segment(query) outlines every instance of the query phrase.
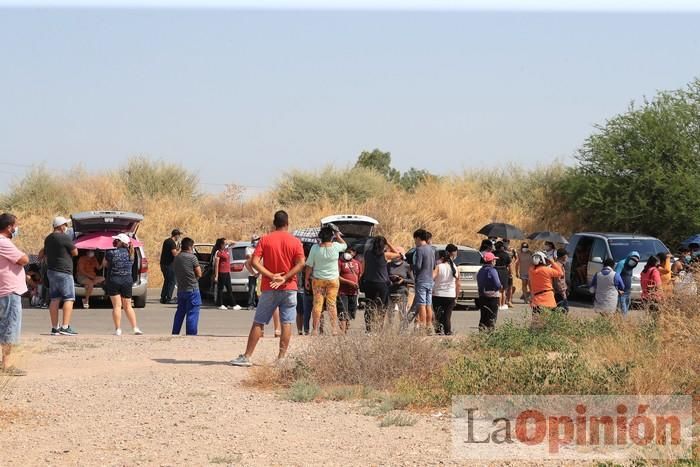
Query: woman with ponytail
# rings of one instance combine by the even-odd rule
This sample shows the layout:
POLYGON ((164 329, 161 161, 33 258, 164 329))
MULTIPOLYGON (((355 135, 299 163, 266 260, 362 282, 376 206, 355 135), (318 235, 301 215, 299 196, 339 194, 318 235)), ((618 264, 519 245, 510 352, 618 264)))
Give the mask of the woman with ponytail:
POLYGON ((457 255, 458 249, 454 244, 448 244, 444 251, 440 251, 440 261, 436 266, 433 273, 434 282, 433 295, 433 305, 437 318, 435 322, 436 332, 447 335, 452 335, 451 318, 452 312, 456 304, 456 299, 460 291, 459 273, 454 261, 457 255))

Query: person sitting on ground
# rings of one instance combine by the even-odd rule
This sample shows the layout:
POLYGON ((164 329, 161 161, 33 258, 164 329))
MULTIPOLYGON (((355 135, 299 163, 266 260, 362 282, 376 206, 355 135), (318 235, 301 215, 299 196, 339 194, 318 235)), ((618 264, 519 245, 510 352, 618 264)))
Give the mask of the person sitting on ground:
POLYGON ((330 318, 332 334, 337 336, 337 313, 336 304, 340 284, 338 264, 339 254, 344 252, 347 248, 347 243, 343 240, 341 231, 335 231, 331 226, 325 226, 320 229, 319 236, 321 243, 313 245, 306 261, 305 281, 311 284, 314 296, 314 302, 312 320, 312 335, 316 337, 319 333, 320 320, 325 302, 330 318))
POLYGON ((97 276, 100 266, 95 256, 95 251, 90 250, 78 259, 76 276, 77 282, 85 287, 85 296, 83 300, 83 309, 89 309, 89 301, 95 285, 98 285, 104 282, 104 277, 97 276))
POLYGON ((478 296, 479 294, 478 304, 480 311, 479 331, 492 331, 495 327, 499 309, 501 284, 497 270, 495 269, 496 257, 493 253, 486 251, 483 255, 484 264, 478 272, 477 276, 478 296))
POLYGON ((532 265, 528 273, 530 281, 531 295, 530 303, 533 313, 538 313, 546 309, 552 309, 556 308, 556 304, 553 281, 563 276, 564 272, 560 264, 552 260, 548 259, 546 253, 542 252, 536 252, 532 258, 532 265))
POLYGON ((615 261, 611 258, 606 258, 603 263, 603 269, 595 274, 590 285, 590 290, 594 297, 594 305, 595 311, 601 314, 611 314, 616 311, 620 296, 624 293, 625 285, 619 274, 614 271, 615 261))
POLYGON ((624 259, 618 262, 615 268, 615 272, 620 275, 624 285, 623 293, 619 298, 619 307, 623 316, 626 316, 629 310, 631 303, 631 297, 632 281, 634 270, 637 266, 640 260, 640 254, 636 251, 631 251, 624 259))
POLYGON ((452 335, 451 317, 456 304, 456 300, 460 292, 460 288, 459 273, 454 261, 457 257, 458 249, 454 244, 448 244, 445 249, 440 255, 440 260, 434 270, 433 277, 434 277, 433 300, 436 317, 435 324, 436 334, 452 335))
POLYGON ((348 247, 339 260, 338 266, 340 277, 340 287, 337 301, 337 305, 340 330, 343 334, 347 334, 350 326, 350 321, 355 319, 358 306, 359 290, 359 284, 362 273, 362 266, 360 262, 355 259, 357 253, 354 248, 348 247))

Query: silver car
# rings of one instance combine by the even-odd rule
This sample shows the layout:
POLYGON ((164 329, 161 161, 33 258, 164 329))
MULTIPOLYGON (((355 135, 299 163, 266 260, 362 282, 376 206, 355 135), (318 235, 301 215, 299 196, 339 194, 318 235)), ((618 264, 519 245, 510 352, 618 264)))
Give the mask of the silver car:
MULTIPOLYGON (((248 278, 250 274, 245 266, 246 260, 246 252, 247 248, 252 247, 252 243, 243 241, 236 242, 228 247, 230 258, 232 292, 238 296, 248 295, 248 278)), ((194 252, 198 259, 202 270, 202 276, 199 282, 200 286, 200 290, 203 295, 213 295, 214 291, 213 278, 213 266, 212 249, 214 245, 210 243, 194 244, 194 252)))

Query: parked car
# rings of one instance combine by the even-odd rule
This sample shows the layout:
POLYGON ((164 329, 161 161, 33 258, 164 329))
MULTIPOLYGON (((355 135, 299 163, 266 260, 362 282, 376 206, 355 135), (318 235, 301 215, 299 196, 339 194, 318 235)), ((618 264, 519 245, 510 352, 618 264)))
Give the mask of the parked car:
POLYGON ((361 260, 368 246, 370 239, 374 235, 376 226, 380 223, 376 220, 368 216, 349 214, 327 216, 321 220, 321 226, 332 224, 338 227, 348 245, 356 249, 360 260, 361 260))
POLYGON ((572 292, 584 295, 590 295, 589 286, 594 275, 601 270, 603 261, 607 258, 613 258, 617 262, 626 258, 630 252, 635 251, 640 252, 640 261, 633 273, 631 298, 636 301, 641 299, 641 293, 640 274, 650 256, 669 252, 669 250, 661 240, 650 236, 634 234, 584 232, 573 234, 567 247, 568 257, 566 279, 571 288, 572 292))
MULTIPOLYGON (((478 298, 478 288, 476 279, 476 275, 481 267, 481 255, 476 249, 466 246, 456 245, 458 249, 457 256, 455 263, 459 272, 460 284, 460 294, 457 298, 457 304, 463 306, 472 305, 474 301, 478 298)), ((437 261, 441 254, 445 251, 447 244, 433 244, 437 261)), ((415 252, 415 248, 411 248, 406 255, 407 261, 411 263, 415 252)))
MULTIPOLYGON (((101 265, 104 255, 104 251, 110 249, 113 241, 112 236, 122 233, 127 234, 132 240, 135 254, 133 268, 133 299, 134 307, 139 308, 145 307, 147 298, 148 278, 148 261, 145 250, 137 235, 138 228, 144 217, 137 213, 117 211, 87 211, 71 215, 73 234, 73 239, 79 252, 78 257, 74 258, 74 270, 77 270, 77 262, 79 257, 84 255, 91 250, 95 252, 95 256, 101 265)), ((102 286, 95 286, 91 297, 97 299, 108 298, 102 286)), ((85 288, 76 282, 75 289, 76 299, 81 300, 85 295, 85 288)), ((104 275, 105 271, 101 269, 100 274, 104 275)))
MULTIPOLYGON (((249 271, 245 268, 246 256, 246 249, 253 245, 249 242, 240 241, 233 244, 229 247, 231 270, 231 278, 232 290, 236 299, 246 300, 248 292, 248 283, 249 271)), ((199 281, 200 291, 203 297, 213 297, 215 290, 213 282, 213 264, 212 251, 214 244, 208 243, 194 244, 194 252, 198 259, 202 270, 202 276, 199 281)))

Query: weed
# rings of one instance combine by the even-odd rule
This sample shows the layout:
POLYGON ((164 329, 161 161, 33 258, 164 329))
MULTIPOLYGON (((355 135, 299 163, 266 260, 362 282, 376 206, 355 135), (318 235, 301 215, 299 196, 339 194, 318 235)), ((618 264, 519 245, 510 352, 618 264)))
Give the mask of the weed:
POLYGON ((220 456, 209 457, 209 462, 212 464, 218 464, 231 465, 236 464, 240 462, 242 458, 242 454, 238 453, 233 454, 220 456))
POLYGON ((320 386, 314 382, 307 380, 296 380, 289 388, 286 394, 286 398, 294 402, 310 402, 317 398, 321 392, 320 386))
POLYGON ((380 427, 398 426, 399 427, 412 426, 416 424, 418 419, 415 417, 408 414, 399 412, 400 413, 394 413, 388 414, 384 416, 380 423, 380 427))

